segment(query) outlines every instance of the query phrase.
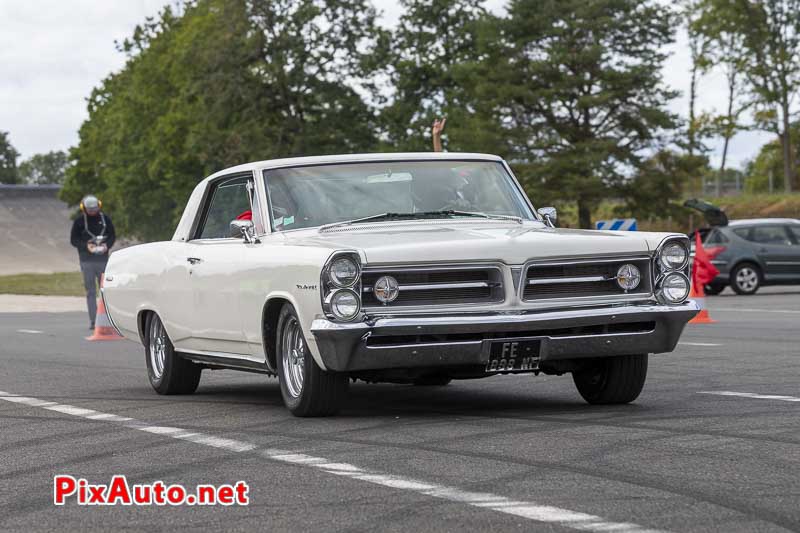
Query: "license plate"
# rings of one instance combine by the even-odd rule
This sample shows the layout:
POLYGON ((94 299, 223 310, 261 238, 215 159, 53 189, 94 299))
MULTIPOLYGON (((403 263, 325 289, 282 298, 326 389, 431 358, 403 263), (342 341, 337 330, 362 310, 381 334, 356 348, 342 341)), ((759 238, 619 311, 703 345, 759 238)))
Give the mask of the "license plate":
POLYGON ((541 346, 541 339, 529 339, 527 340, 513 340, 493 341, 490 346, 490 351, 489 360, 486 368, 486 372, 503 372, 526 371, 537 370, 539 366, 539 362, 541 346))

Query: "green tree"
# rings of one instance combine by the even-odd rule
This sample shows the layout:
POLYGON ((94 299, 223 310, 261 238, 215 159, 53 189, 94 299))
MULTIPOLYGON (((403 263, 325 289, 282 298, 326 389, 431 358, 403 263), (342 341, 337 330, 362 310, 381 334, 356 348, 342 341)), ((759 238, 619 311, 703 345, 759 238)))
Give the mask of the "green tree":
POLYGON ((386 136, 384 147, 391 150, 426 151, 431 147, 431 127, 435 117, 450 116, 445 136, 469 129, 470 110, 466 106, 465 93, 470 87, 469 83, 462 83, 460 69, 478 58, 477 40, 480 23, 488 16, 483 6, 484 0, 400 0, 404 10, 392 35, 387 62, 387 77, 389 81, 389 104, 382 110, 381 117, 386 136))
POLYGON ((689 183, 697 178, 698 168, 707 170, 708 159, 701 155, 682 154, 672 150, 664 149, 643 161, 632 178, 621 187, 621 192, 625 200, 624 207, 618 209, 618 215, 626 215, 644 219, 650 217, 662 219, 680 214, 683 208, 675 201, 680 199, 689 183))
POLYGON ((380 34, 375 27, 375 11, 363 0, 201 0, 185 3, 180 14, 167 7, 156 19, 139 26, 121 48, 128 58, 125 69, 106 78, 89 98, 89 118, 80 128, 80 142, 71 155, 76 164, 68 171, 62 197, 74 204, 88 191, 102 194, 122 232, 148 240, 169 237, 193 187, 201 178, 223 168, 242 162, 280 157, 369 150, 376 145, 377 121, 365 100, 371 88, 365 81, 376 66, 370 62, 380 34))
POLYGON ((705 18, 715 21, 715 25, 722 26, 727 33, 737 36, 741 41, 746 60, 743 71, 746 76, 756 110, 755 117, 759 127, 776 134, 780 139, 783 156, 783 179, 785 191, 789 192, 796 186, 797 174, 792 141, 790 103, 800 88, 800 0, 704 0, 705 18))
MULTIPOLYGON (((701 77, 707 73, 711 66, 710 56, 712 40, 707 34, 698 28, 698 20, 701 16, 700 0, 684 0, 682 8, 682 15, 686 22, 687 35, 688 39, 691 63, 690 69, 689 104, 685 148, 690 158, 697 154, 704 154, 709 150, 703 141, 709 134, 708 126, 709 118, 706 114, 697 112, 696 105, 699 84, 701 77)), ((692 182, 698 191, 701 183, 698 175, 692 182)))
POLYGON ((0 183, 7 184, 15 184, 18 180, 18 171, 16 162, 19 154, 13 146, 10 141, 8 132, 0 131, 0 183))
POLYGON ((18 172, 20 180, 25 183, 34 185, 49 184, 59 184, 63 183, 69 162, 67 153, 63 151, 52 151, 44 154, 36 154, 30 158, 22 162, 19 166, 18 172))
MULTIPOLYGON (((745 170, 744 188, 747 193, 757 193, 774 192, 781 188, 781 178, 783 174, 784 164, 782 145, 779 138, 762 146, 755 158, 748 163, 745 170)), ((800 139, 800 124, 794 122, 791 127, 791 136, 795 139, 800 139)), ((796 162, 800 155, 796 144, 791 148, 796 162)))
POLYGON ((661 78, 666 45, 672 41, 675 13, 658 1, 620 0, 544 0, 511 0, 509 14, 502 26, 502 41, 485 49, 479 93, 491 107, 490 112, 503 127, 509 155, 532 196, 536 199, 538 190, 558 191, 562 199, 576 201, 580 227, 591 228, 591 212, 600 200, 610 195, 641 164, 643 152, 656 146, 676 124, 676 117, 667 111, 666 104, 676 95, 664 86, 661 78))

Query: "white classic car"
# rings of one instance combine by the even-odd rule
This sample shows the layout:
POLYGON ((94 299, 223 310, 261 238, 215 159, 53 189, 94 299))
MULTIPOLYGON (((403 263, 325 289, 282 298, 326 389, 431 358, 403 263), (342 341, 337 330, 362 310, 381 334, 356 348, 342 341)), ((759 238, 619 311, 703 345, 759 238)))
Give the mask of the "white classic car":
POLYGON ((689 297, 689 242, 684 234, 557 229, 555 208, 535 210, 506 163, 500 157, 477 154, 406 153, 292 158, 245 164, 213 174, 195 187, 171 241, 143 244, 113 253, 107 266, 103 296, 112 323, 121 334, 144 344, 149 381, 159 394, 190 394, 197 388, 202 369, 235 369, 277 375, 287 409, 297 416, 330 415, 338 410, 351 380, 438 385, 461 379, 520 373, 571 374, 579 392, 588 403, 627 403, 637 398, 645 381, 649 353, 672 352, 685 325, 699 310, 689 297))

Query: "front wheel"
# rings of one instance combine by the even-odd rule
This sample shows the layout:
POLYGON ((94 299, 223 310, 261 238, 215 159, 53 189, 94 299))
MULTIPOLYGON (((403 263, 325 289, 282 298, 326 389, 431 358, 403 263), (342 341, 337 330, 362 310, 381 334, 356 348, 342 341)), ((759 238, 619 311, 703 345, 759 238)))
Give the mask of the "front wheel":
POLYGON ((622 404, 634 401, 639 395, 645 383, 648 364, 648 354, 638 354, 597 359, 586 368, 578 372, 573 372, 573 379, 580 394, 589 404, 622 404))
POLYGON ((199 384, 202 368, 194 363, 182 358, 176 353, 160 318, 154 313, 150 313, 146 320, 145 329, 147 336, 145 346, 146 363, 149 381, 156 392, 163 395, 188 394, 194 393, 199 384))
POLYGON ((325 372, 317 365, 307 347, 300 323, 293 306, 287 304, 282 308, 278 321, 276 347, 279 382, 284 403, 292 414, 299 417, 324 416, 335 414, 346 396, 348 387, 348 374, 325 372))
POLYGON ((761 278, 761 274, 759 268, 753 264, 747 263, 736 266, 731 273, 731 287, 738 295, 751 295, 756 293, 760 286, 761 278))

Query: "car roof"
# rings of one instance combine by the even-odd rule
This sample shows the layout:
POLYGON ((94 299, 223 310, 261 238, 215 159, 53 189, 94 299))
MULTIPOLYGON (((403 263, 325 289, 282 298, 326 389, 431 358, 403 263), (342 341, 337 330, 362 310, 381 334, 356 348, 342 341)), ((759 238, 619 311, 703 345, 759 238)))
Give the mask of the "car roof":
POLYGON ((734 227, 771 224, 800 224, 800 220, 789 218, 759 218, 755 219, 742 219, 732 220, 729 222, 729 226, 734 227))
POLYGON ((220 176, 233 173, 284 167, 357 162, 392 161, 445 161, 472 160, 502 162, 502 158, 496 155, 476 153, 442 152, 402 152, 394 153, 346 154, 284 158, 251 162, 227 168, 217 172, 205 179, 210 180, 220 176))

